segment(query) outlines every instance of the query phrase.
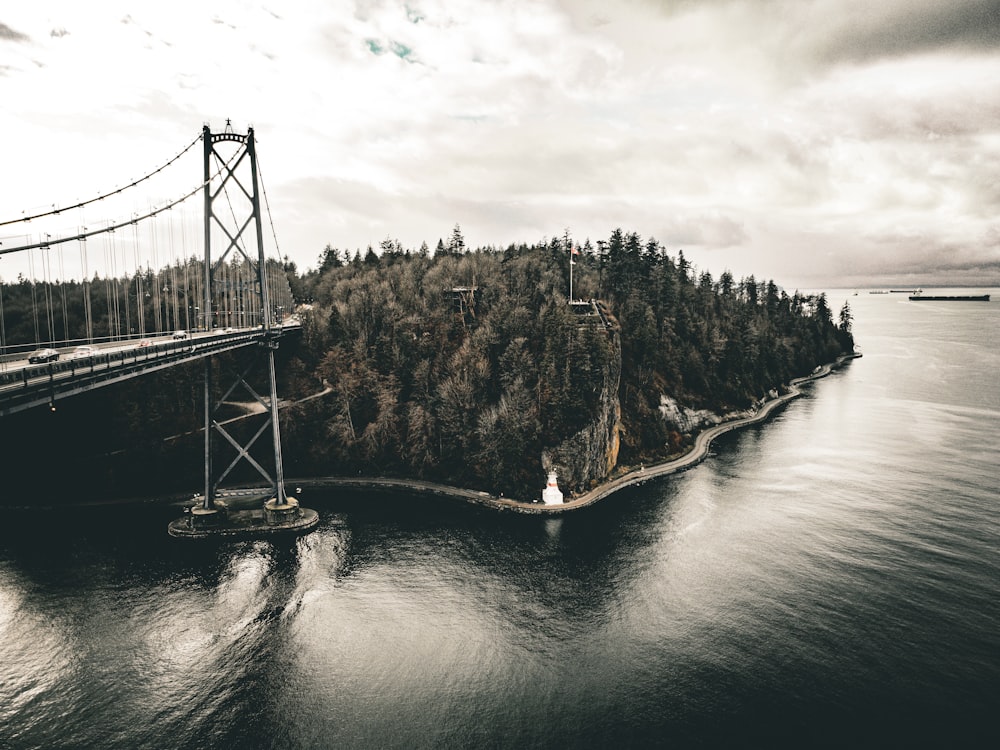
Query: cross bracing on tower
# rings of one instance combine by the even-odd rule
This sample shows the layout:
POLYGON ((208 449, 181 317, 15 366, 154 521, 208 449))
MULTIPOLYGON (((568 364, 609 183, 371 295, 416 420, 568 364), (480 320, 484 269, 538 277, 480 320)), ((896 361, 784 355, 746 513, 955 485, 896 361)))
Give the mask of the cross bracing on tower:
POLYGON ((56 400, 197 359, 203 362, 204 400, 204 483, 198 506, 170 528, 176 536, 199 536, 217 531, 233 533, 236 514, 216 500, 227 478, 239 465, 250 466, 266 484, 267 503, 244 520, 252 531, 260 522, 275 529, 306 528, 316 523, 316 514, 301 508, 284 490, 274 356, 295 305, 280 257, 265 246, 264 224, 267 219, 275 252, 278 243, 260 173, 253 131, 237 134, 228 122, 223 133, 213 133, 206 125, 198 139, 202 146, 201 181, 189 181, 183 189, 174 180, 166 200, 127 198, 139 189, 147 190, 178 167, 193 150, 190 145, 167 162, 121 188, 96 192, 92 198, 30 210, 0 221, 5 234, 0 245, 0 416, 48 403, 54 411, 56 400), (249 439, 231 432, 215 418, 219 401, 212 358, 221 353, 243 351, 251 363, 225 393, 244 388, 264 409, 266 419, 249 439), (254 456, 255 444, 270 434, 270 457, 254 456), (264 366, 264 388, 249 381, 255 362, 264 366), (227 447, 233 452, 220 462, 221 473, 213 466, 227 447))

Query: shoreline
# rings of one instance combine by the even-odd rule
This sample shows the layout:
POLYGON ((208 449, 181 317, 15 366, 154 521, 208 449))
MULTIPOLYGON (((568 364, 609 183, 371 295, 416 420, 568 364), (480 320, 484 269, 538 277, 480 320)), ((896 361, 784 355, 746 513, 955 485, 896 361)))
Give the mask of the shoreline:
POLYGON ((851 360, 861 357, 860 353, 840 355, 834 362, 823 365, 815 373, 789 381, 788 392, 763 404, 758 412, 751 416, 735 419, 715 425, 697 434, 692 449, 678 458, 632 470, 558 505, 545 505, 541 503, 498 497, 487 492, 461 488, 420 480, 367 477, 331 477, 298 479, 291 483, 304 487, 349 487, 361 489, 400 489, 460 500, 497 510, 537 515, 553 515, 588 507, 627 487, 642 484, 652 479, 671 475, 692 467, 707 458, 712 441, 721 435, 737 429, 766 421, 774 411, 801 395, 800 384, 825 377, 851 360))
MULTIPOLYGON (((632 470, 558 505, 545 505, 541 503, 500 497, 487 492, 416 479, 376 477, 309 477, 286 479, 286 487, 315 488, 352 488, 364 490, 401 490, 461 501, 486 507, 498 511, 506 511, 532 515, 554 515, 588 507, 627 487, 642 484, 652 479, 671 475, 695 466, 706 458, 712 441, 721 435, 737 429, 766 421, 774 411, 801 395, 798 385, 825 377, 849 360, 861 357, 860 353, 840 355, 834 362, 823 365, 811 374, 791 380, 788 384, 788 392, 764 403, 754 415, 720 423, 698 433, 691 450, 677 458, 632 470)), ((4 510, 62 510, 95 506, 160 505, 183 507, 194 503, 191 493, 173 493, 169 496, 83 501, 78 503, 34 505, 3 505, 4 510)), ((225 491, 227 495, 238 496, 261 491, 261 487, 225 491)))

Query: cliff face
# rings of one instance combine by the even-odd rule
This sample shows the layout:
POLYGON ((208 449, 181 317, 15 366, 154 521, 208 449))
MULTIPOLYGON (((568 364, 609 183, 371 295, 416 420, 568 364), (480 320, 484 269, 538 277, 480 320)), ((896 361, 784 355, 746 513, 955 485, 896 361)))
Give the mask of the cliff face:
POLYGON ((583 429, 557 445, 543 449, 541 458, 543 467, 546 471, 556 471, 561 489, 566 493, 583 491, 606 479, 617 465, 620 442, 621 418, 621 405, 619 399, 619 387, 622 364, 620 334, 616 327, 609 327, 608 334, 611 347, 611 356, 603 376, 597 417, 583 429))
POLYGON ((733 419, 751 416, 756 413, 765 402, 777 398, 778 394, 777 389, 771 389, 764 400, 754 402, 749 409, 728 413, 721 415, 709 410, 693 410, 680 404, 676 400, 665 394, 660 393, 659 413, 667 429, 675 431, 683 435, 691 435, 704 429, 733 419))
POLYGON ((708 410, 693 410, 680 404, 671 397, 661 393, 659 407, 660 416, 669 430, 673 430, 681 434, 689 434, 719 423, 723 420, 718 414, 708 410))

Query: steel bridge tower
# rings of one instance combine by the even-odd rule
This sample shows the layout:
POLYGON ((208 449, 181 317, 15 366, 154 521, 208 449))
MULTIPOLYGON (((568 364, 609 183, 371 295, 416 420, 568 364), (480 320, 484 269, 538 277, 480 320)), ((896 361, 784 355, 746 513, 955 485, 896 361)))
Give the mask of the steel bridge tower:
POLYGON ((297 500, 287 494, 284 481, 274 359, 282 331, 281 322, 272 303, 264 251, 257 160, 253 127, 244 135, 235 133, 227 119, 225 131, 213 134, 207 124, 203 129, 204 171, 204 294, 202 315, 196 317, 196 325, 210 331, 216 321, 213 309, 213 284, 216 272, 228 259, 238 254, 254 270, 253 295, 257 297, 262 339, 249 367, 241 373, 216 402, 213 397, 212 357, 204 358, 204 487, 200 500, 185 517, 170 524, 170 533, 175 536, 203 536, 261 531, 302 530, 316 525, 319 516, 314 511, 300 507, 297 500), (221 404, 241 385, 264 409, 268 419, 245 444, 214 418, 221 404), (236 509, 233 492, 228 494, 228 500, 219 498, 221 483, 244 460, 271 485, 265 499, 256 494, 256 502, 264 501, 262 506, 236 509), (251 455, 250 450, 270 426, 273 454, 273 475, 251 455), (237 453, 225 469, 218 473, 213 463, 213 453, 217 438, 223 438, 237 453), (249 371, 263 362, 268 376, 269 392, 265 398, 260 395, 246 381, 249 371), (224 237, 223 247, 213 248, 213 235, 224 237), (256 254, 247 249, 248 244, 256 245, 256 254))

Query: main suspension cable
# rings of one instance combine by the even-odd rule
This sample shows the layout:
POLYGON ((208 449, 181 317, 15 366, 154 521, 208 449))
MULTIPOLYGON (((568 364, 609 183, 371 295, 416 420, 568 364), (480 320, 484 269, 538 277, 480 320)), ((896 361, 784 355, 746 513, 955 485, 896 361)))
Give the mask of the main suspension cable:
POLYGON ((148 180, 171 165, 185 155, 201 138, 200 133, 195 140, 169 161, 153 171, 123 187, 96 197, 64 208, 56 209, 32 215, 4 221, 0 221, 0 227, 61 214, 64 211, 69 211, 83 207, 121 193, 148 180))
MULTIPOLYGON (((47 247, 51 245, 82 239, 114 231, 154 217, 184 202, 204 189, 205 185, 209 184, 221 174, 223 168, 229 167, 227 162, 212 176, 208 180, 204 181, 191 191, 177 199, 156 209, 152 209, 147 213, 141 216, 135 216, 131 219, 96 230, 54 239, 47 237, 46 241, 10 248, 0 248, 0 255, 21 251, 47 247)), ((235 158, 230 157, 230 162, 235 158)))

